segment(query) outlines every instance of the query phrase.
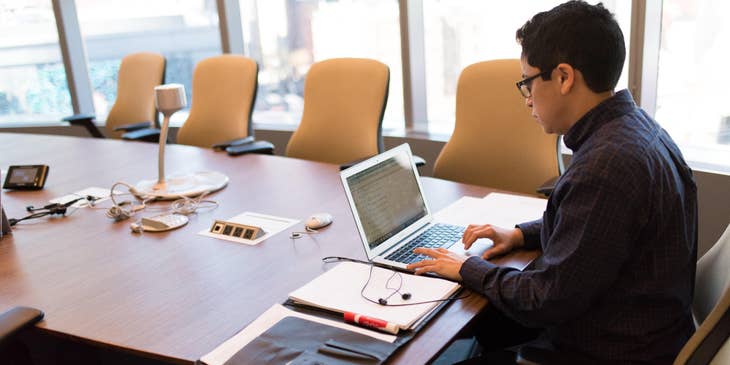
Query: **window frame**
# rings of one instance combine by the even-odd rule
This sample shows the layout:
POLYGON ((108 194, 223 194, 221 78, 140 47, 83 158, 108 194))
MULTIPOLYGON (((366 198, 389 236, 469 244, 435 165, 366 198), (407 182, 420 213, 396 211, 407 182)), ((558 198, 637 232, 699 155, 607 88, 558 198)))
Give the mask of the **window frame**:
POLYGON ((94 114, 93 95, 84 41, 82 37, 77 13, 75 0, 70 1, 58 0, 52 0, 55 18, 58 31, 59 42, 62 58, 67 79, 69 92, 71 96, 72 106, 74 114, 94 114))
MULTIPOLYGON (((398 0, 402 68, 403 74, 403 100, 390 100, 391 103, 402 102, 404 109, 403 131, 407 134, 426 136, 430 139, 439 140, 448 139, 448 135, 430 134, 427 107, 424 20, 422 0, 398 0)), ((661 32, 662 0, 631 0, 631 32, 628 53, 628 76, 629 88, 638 104, 650 115, 654 116, 656 111, 659 53, 661 32)), ((74 113, 94 114, 93 93, 89 72, 89 64, 79 24, 75 0, 52 0, 63 64, 65 70, 74 113)), ((245 54, 244 34, 240 17, 240 0, 216 0, 222 53, 245 54)), ((730 171, 730 166, 712 166, 713 170, 730 171)), ((696 167, 708 166, 708 161, 692 161, 696 167)), ((403 134, 396 130, 394 134, 403 134)))

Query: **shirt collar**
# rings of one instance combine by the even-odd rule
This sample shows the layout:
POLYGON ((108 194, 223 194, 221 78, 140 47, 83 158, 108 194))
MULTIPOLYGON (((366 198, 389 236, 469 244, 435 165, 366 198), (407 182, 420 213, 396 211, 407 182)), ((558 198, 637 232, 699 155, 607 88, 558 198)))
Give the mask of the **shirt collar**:
POLYGON ((573 125, 564 136, 564 144, 573 151, 577 151, 584 142, 598 129, 604 124, 637 108, 629 91, 625 89, 615 94, 602 102, 588 112, 573 125))

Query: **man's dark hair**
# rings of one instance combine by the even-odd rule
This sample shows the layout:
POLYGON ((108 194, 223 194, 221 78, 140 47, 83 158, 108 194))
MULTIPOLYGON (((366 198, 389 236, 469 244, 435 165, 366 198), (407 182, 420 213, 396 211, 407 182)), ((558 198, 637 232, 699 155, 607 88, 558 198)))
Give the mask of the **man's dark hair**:
MULTIPOLYGON (((566 63, 581 71, 588 87, 594 92, 601 92, 613 90, 617 83, 623 67, 626 51, 622 32, 613 15, 600 3, 594 6, 581 1, 570 1, 556 7, 549 11, 539 13, 517 30, 516 37, 522 48, 522 54, 530 66, 538 68, 542 71, 548 71, 562 63, 566 63)), ((550 75, 542 77, 548 81, 550 75)))

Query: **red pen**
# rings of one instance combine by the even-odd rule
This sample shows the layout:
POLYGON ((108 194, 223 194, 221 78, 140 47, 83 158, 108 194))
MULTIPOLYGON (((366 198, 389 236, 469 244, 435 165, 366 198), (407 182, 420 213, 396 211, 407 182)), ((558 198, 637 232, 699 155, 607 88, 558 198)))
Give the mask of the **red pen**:
POLYGON ((379 319, 366 316, 358 314, 351 312, 344 312, 343 316, 346 322, 354 323, 371 328, 393 334, 398 334, 399 328, 397 324, 379 319))

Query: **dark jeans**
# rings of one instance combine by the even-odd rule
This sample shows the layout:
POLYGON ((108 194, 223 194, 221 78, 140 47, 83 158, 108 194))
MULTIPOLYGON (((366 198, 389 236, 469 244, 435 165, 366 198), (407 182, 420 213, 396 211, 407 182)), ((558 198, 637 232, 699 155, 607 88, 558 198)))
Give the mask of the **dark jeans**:
POLYGON ((492 306, 488 306, 477 318, 473 332, 482 349, 480 356, 458 363, 459 365, 494 364, 515 364, 515 360, 516 350, 509 349, 528 342, 536 338, 543 330, 539 328, 529 328, 522 325, 511 319, 492 306))

